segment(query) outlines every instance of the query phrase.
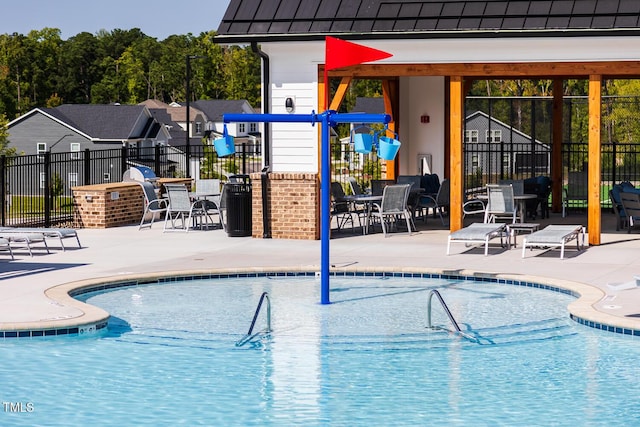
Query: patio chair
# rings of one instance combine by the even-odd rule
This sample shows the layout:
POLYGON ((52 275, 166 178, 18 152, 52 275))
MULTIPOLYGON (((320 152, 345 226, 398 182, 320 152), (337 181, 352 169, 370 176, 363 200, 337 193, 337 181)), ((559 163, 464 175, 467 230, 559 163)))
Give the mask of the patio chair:
POLYGON ((218 207, 220 201, 221 191, 221 183, 220 179, 195 179, 195 192, 193 192, 193 197, 197 199, 205 199, 211 201, 218 207))
POLYGON ((362 189, 362 188, 358 183, 355 177, 348 177, 347 180, 351 190, 352 195, 361 195, 365 193, 362 189))
POLYGON ((477 198, 471 198, 463 203, 462 211, 463 209, 463 219, 467 216, 474 215, 481 215, 484 217, 486 209, 485 203, 481 200, 477 198))
POLYGON ((164 184, 169 203, 166 213, 163 231, 183 231, 188 232, 192 226, 199 224, 203 228, 204 222, 208 221, 213 222, 203 205, 203 200, 191 201, 187 187, 183 184, 164 184), (175 223, 180 220, 182 225, 178 228, 175 223))
POLYGON ((426 221, 426 217, 430 208, 432 211, 435 218, 436 212, 439 216, 443 225, 445 224, 443 213, 447 207, 448 209, 450 202, 450 182, 448 179, 444 179, 441 183, 437 193, 435 197, 431 195, 421 195, 418 205, 418 208, 423 208, 427 210, 422 220, 426 221))
POLYGON ((336 218, 338 230, 341 230, 347 223, 351 223, 352 231, 354 228, 354 222, 353 215, 354 213, 358 216, 359 225, 362 226, 359 212, 355 209, 354 204, 346 200, 346 196, 341 183, 333 181, 331 184, 330 190, 331 194, 331 217, 336 218))
POLYGON ((627 217, 625 213, 620 199, 621 188, 617 183, 609 192, 609 196, 612 207, 613 212, 616 218, 616 231, 618 231, 622 228, 628 227, 627 217))
POLYGON ((384 188, 388 185, 392 185, 395 184, 395 181, 390 179, 380 179, 376 180, 371 180, 371 194, 374 195, 381 196, 383 193, 384 188))
POLYGON ((487 184, 487 205, 486 205, 484 221, 486 223, 494 223, 498 220, 507 220, 508 222, 515 223, 518 216, 518 208, 516 202, 515 204, 513 187, 511 184, 505 185, 487 184))
POLYGON ((640 223, 640 194, 629 192, 623 191, 619 193, 620 195, 620 200, 621 204, 626 220, 628 233, 630 233, 632 228, 637 224, 634 223, 640 223))
POLYGON ((406 222, 407 230, 410 235, 414 228, 412 216, 408 209, 407 202, 411 185, 409 184, 397 184, 386 186, 383 191, 382 201, 373 205, 377 208, 369 214, 378 218, 382 227, 384 236, 387 237, 387 223, 390 227, 403 217, 406 222))
POLYGON ((587 172, 568 172, 568 182, 567 187, 563 189, 562 217, 566 217, 569 208, 573 206, 586 206, 588 199, 588 176, 587 172))
POLYGON ((139 225, 139 230, 146 227, 151 228, 155 220, 157 214, 166 213, 168 204, 168 199, 158 197, 156 193, 154 185, 150 182, 139 182, 139 185, 142 187, 145 200, 145 206, 143 215, 139 225), (149 213, 151 216, 151 220, 147 224, 145 221, 149 213))

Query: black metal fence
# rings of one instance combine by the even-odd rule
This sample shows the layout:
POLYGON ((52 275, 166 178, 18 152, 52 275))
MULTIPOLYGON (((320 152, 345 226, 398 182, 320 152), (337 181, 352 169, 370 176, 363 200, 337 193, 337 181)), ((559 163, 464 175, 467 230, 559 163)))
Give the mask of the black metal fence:
POLYGON ((120 148, 108 150, 86 150, 82 152, 51 153, 47 152, 38 155, 0 156, 0 198, 3 208, 0 220, 2 226, 21 226, 46 227, 71 225, 73 218, 73 208, 72 187, 122 181, 123 173, 132 166, 146 166, 151 168, 158 177, 187 177, 187 169, 192 178, 220 178, 224 183, 229 175, 259 172, 262 167, 262 157, 258 146, 248 143, 236 146, 236 154, 219 158, 212 147, 203 145, 138 148, 120 148))
MULTIPOLYGON (((237 145, 235 155, 219 158, 211 146, 201 145, 142 148, 121 148, 109 150, 43 154, 0 158, 0 201, 5 208, 2 212, 1 225, 48 226, 66 224, 71 221, 73 212, 71 187, 121 181, 124 172, 129 166, 148 166, 160 177, 220 178, 223 182, 229 175, 259 172, 263 166, 259 143, 237 145)), ((542 175, 550 176, 552 157, 552 98, 528 98, 468 98, 465 105, 467 119, 465 123, 464 161, 465 191, 470 192, 503 179, 524 179, 542 175), (473 112, 483 112, 478 120, 472 121, 473 112)), ((630 181, 635 185, 640 184, 640 143, 640 127, 636 119, 640 113, 640 97, 616 97, 603 99, 602 156, 602 207, 611 207, 607 192, 615 182, 630 181)), ((585 171, 588 163, 588 102, 584 97, 564 100, 563 111, 562 164, 562 186, 568 186, 571 173, 585 171)), ((385 163, 375 153, 361 154, 354 151, 353 144, 334 143, 331 148, 332 180, 341 182, 348 193, 347 177, 355 177, 362 188, 369 188, 371 180, 386 178, 385 163)), ((586 209, 586 201, 576 201, 572 208, 586 209)))

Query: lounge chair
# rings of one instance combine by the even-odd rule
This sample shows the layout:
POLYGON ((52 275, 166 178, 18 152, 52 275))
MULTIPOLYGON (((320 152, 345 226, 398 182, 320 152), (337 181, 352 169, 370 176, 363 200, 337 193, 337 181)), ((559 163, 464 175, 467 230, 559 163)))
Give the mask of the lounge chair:
POLYGON ((501 246, 509 247, 509 240, 507 232, 507 224, 503 223, 473 223, 468 226, 454 232, 448 236, 447 249, 447 255, 450 255, 450 247, 451 243, 464 243, 468 246, 469 245, 476 244, 474 245, 483 244, 485 248, 484 252, 485 256, 488 255, 488 249, 489 241, 500 236, 501 246))
POLYGON ((2 238, 0 238, 0 250, 4 250, 9 251, 12 260, 16 259, 15 258, 13 254, 12 248, 11 248, 9 240, 2 238))
POLYGON ((623 191, 619 193, 621 205, 626 219, 628 233, 630 233, 632 228, 640 223, 640 194, 633 192, 623 191))
POLYGON ((18 228, 8 227, 0 227, 0 233, 18 233, 16 234, 33 233, 42 234, 46 238, 58 239, 61 248, 64 252, 66 249, 63 242, 63 239, 71 238, 75 238, 78 244, 78 248, 82 248, 77 231, 72 228, 34 228, 32 227, 28 228, 22 227, 18 228))
POLYGON ((530 234, 523 239, 522 252, 522 258, 525 258, 525 252, 527 247, 531 248, 536 247, 548 248, 561 247, 560 259, 564 259, 564 252, 566 243, 572 240, 576 240, 578 252, 584 248, 585 234, 585 228, 581 225, 549 225, 543 229, 530 234))
POLYGON ((0 230, 0 239, 4 239, 8 240, 12 248, 16 246, 16 243, 19 246, 23 246, 27 248, 30 256, 33 256, 32 247, 33 243, 42 243, 46 249, 47 253, 51 253, 47 244, 45 235, 39 232, 29 232, 17 231, 17 229, 10 231, 4 231, 0 230))

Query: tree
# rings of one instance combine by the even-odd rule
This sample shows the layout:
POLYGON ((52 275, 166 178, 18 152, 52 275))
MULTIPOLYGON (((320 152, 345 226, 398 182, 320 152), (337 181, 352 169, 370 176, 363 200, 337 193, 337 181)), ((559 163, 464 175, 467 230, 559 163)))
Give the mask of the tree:
POLYGON ((9 134, 8 133, 8 120, 4 114, 0 114, 0 155, 12 156, 16 155, 16 151, 15 147, 7 147, 10 142, 8 139, 9 134))

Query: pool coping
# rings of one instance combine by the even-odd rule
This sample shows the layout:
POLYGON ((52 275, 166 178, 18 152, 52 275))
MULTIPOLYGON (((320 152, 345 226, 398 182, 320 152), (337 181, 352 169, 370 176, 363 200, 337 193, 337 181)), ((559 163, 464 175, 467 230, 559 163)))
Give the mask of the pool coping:
MULTIPOLYGON (((74 308, 83 314, 77 316, 40 321, 11 323, 0 323, 0 338, 15 338, 97 333, 106 328, 110 314, 101 308, 83 302, 73 297, 86 293, 117 288, 180 280, 193 280, 207 278, 272 276, 316 276, 320 270, 308 266, 304 267, 263 267, 221 268, 140 273, 105 277, 69 282, 53 286, 45 290, 45 295, 55 304, 74 308)), ((419 268, 415 267, 386 267, 379 266, 362 268, 345 267, 330 269, 331 276, 355 276, 426 277, 463 279, 534 287, 574 295, 577 299, 567 306, 570 318, 583 325, 601 330, 628 335, 640 336, 640 320, 615 316, 596 310, 593 306, 606 295, 604 291, 594 286, 567 280, 520 274, 492 273, 460 269, 419 268)))

